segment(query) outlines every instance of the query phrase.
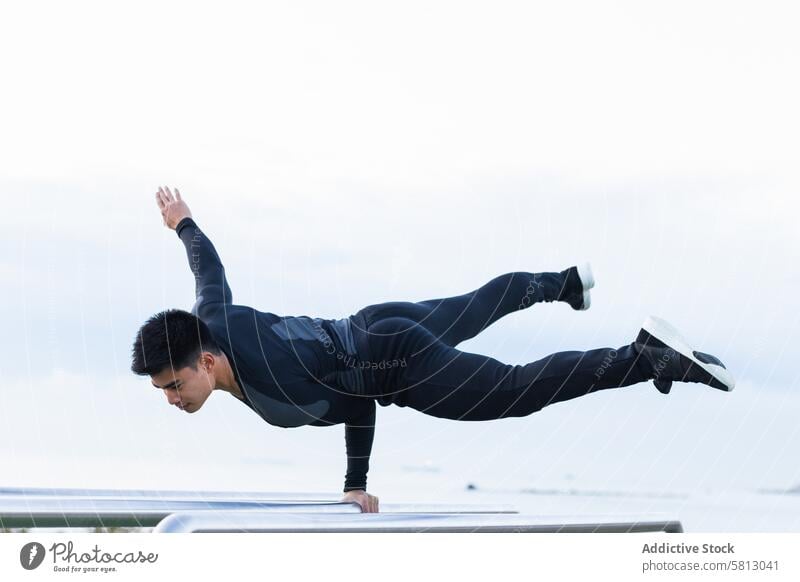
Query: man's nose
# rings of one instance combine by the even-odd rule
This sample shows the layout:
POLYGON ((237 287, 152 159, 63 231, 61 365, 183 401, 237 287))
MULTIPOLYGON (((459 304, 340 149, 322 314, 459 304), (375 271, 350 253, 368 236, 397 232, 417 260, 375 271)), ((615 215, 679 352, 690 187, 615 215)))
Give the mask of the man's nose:
POLYGON ((173 405, 178 403, 179 401, 180 403, 180 398, 176 391, 171 393, 170 391, 166 391, 166 393, 169 404, 173 405))

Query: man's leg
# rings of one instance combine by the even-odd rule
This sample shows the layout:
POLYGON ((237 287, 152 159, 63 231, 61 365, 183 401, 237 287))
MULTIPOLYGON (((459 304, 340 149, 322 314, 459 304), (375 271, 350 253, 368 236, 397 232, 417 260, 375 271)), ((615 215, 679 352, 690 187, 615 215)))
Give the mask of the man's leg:
POLYGON ((409 319, 409 326, 422 326, 430 330, 434 337, 448 346, 454 346, 473 337, 503 316, 538 303, 562 300, 574 293, 579 282, 572 277, 568 278, 566 270, 562 272, 513 272, 500 275, 477 289, 459 296, 414 302, 389 302, 369 306, 363 309, 370 332, 373 324, 381 319, 395 317, 409 319))
POLYGON ((640 357, 632 343, 618 348, 602 348, 585 351, 567 351, 552 354, 540 360, 524 365, 508 365, 490 357, 458 350, 436 339, 430 331, 403 318, 387 318, 376 323, 370 346, 376 358, 398 361, 402 364, 376 372, 376 379, 383 395, 399 406, 408 406, 433 416, 461 420, 487 420, 528 415, 546 406, 601 390, 631 385, 652 379, 647 363, 640 357))

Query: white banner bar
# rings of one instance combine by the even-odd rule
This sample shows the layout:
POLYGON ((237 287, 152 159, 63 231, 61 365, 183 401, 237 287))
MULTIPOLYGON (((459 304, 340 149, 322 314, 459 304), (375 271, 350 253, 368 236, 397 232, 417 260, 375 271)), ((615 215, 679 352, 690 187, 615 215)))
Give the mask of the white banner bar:
POLYGON ((639 533, 625 534, 425 533, 421 534, 329 533, 172 534, 8 533, 0 536, 0 580, 93 579, 118 580, 183 580, 192 575, 203 579, 248 580, 312 580, 328 582, 351 582, 355 579, 407 579, 414 578, 468 581, 557 579, 562 576, 584 576, 588 579, 621 581, 671 578, 677 580, 800 580, 800 534, 685 534, 639 533))

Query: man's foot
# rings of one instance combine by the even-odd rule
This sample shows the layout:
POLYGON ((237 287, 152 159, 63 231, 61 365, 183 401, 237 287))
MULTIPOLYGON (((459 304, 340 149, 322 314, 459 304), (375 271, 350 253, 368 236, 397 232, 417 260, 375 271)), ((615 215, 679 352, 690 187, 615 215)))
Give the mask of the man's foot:
POLYGON ((590 307, 591 303, 590 289, 595 286, 595 282, 589 261, 571 267, 561 272, 566 278, 566 282, 563 296, 559 297, 559 301, 566 301, 574 310, 586 310, 590 307))
POLYGON ((674 381, 703 383, 718 389, 729 392, 733 390, 735 383, 733 376, 719 359, 712 355, 694 350, 676 328, 663 319, 650 315, 643 324, 634 344, 637 350, 648 364, 654 376, 654 384, 661 393, 668 394, 674 381))

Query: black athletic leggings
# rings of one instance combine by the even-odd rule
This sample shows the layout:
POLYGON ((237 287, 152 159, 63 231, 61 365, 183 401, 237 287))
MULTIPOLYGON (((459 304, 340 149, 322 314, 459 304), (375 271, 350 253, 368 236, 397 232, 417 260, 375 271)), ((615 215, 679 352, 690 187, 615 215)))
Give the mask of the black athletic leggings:
POLYGON ((454 297, 416 302, 389 302, 367 306, 358 312, 365 329, 353 329, 368 346, 371 360, 382 364, 382 369, 372 369, 368 389, 384 405, 408 406, 432 416, 451 419, 476 421, 528 415, 550 404, 578 397, 599 390, 636 384, 652 378, 644 360, 640 361, 632 343, 621 347, 559 352, 525 365, 509 365, 487 356, 456 350, 456 345, 473 337, 503 316, 538 303, 558 300, 566 292, 567 276, 558 272, 512 272, 497 277, 472 292, 454 297))

